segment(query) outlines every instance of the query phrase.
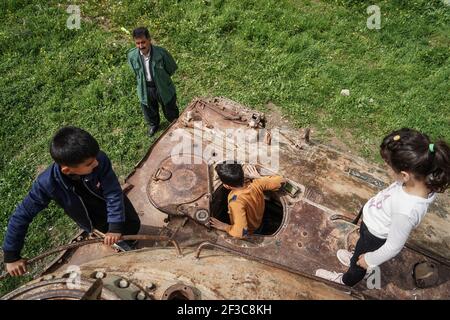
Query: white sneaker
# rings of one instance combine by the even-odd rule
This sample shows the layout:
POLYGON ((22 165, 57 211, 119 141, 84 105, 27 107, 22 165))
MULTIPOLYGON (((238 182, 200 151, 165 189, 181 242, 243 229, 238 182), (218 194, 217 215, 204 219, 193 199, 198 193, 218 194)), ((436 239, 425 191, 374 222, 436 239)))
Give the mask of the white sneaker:
MULTIPOLYGON (((341 264, 347 267, 349 267, 351 263, 351 259, 354 253, 344 249, 339 249, 337 252, 337 257, 341 264)), ((364 279, 367 279, 370 275, 372 271, 372 270, 367 269, 365 277, 364 279)))
POLYGON ((317 269, 315 273, 316 276, 321 278, 335 282, 340 284, 344 284, 342 281, 342 279, 343 273, 339 273, 322 269, 317 269))
POLYGON ((344 249, 339 249, 337 252, 337 257, 341 264, 347 267, 349 267, 351 262, 350 262, 353 255, 353 254, 354 253, 344 249))

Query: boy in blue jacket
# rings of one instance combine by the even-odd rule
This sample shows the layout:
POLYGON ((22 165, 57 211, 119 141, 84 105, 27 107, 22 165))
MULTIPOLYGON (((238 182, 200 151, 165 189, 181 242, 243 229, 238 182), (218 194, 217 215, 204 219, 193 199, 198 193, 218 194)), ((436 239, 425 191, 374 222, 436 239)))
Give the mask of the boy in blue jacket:
POLYGON ((117 177, 112 169, 110 160, 99 148, 98 143, 92 135, 82 129, 68 126, 60 129, 53 138, 50 147, 50 153, 54 161, 45 171, 38 176, 24 200, 18 206, 9 221, 7 230, 3 245, 4 257, 7 272, 14 277, 26 273, 26 260, 21 258, 20 254, 29 225, 37 214, 48 206, 49 202, 53 200, 84 230, 90 233, 95 229, 105 233, 104 245, 112 245, 117 243, 123 250, 131 250, 130 243, 119 241, 122 235, 132 235, 137 234, 140 228, 140 220, 131 202, 123 193, 117 177))

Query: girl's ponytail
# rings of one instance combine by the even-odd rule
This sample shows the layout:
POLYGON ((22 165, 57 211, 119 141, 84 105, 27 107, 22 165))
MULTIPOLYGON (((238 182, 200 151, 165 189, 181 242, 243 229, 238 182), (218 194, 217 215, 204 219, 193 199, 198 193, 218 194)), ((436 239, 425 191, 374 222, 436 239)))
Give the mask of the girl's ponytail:
POLYGON ((450 183, 450 148, 448 144, 443 140, 439 140, 434 144, 429 144, 429 150, 430 156, 432 163, 431 167, 431 171, 425 178, 425 182, 428 188, 436 192, 443 192, 449 187, 450 183))

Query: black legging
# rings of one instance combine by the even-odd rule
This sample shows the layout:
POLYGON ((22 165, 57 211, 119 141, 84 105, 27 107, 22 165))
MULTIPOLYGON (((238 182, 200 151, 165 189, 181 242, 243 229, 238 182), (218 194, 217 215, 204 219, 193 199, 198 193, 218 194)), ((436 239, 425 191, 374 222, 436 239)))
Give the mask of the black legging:
POLYGON ((356 245, 354 254, 351 259, 350 266, 346 273, 345 272, 342 279, 343 283, 349 286, 354 286, 363 279, 366 273, 366 269, 360 267, 356 264, 358 260, 360 255, 365 253, 374 251, 380 248, 386 241, 386 239, 382 239, 377 237, 370 233, 365 224, 361 221, 360 232, 360 237, 356 245))

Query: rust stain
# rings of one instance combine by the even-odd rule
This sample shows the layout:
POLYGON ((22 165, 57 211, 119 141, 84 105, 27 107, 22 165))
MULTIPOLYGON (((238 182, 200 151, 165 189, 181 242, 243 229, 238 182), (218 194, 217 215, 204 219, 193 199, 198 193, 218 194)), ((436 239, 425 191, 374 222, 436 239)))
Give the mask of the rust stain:
MULTIPOLYGON (((304 140, 299 130, 297 137, 292 131, 280 136, 280 158, 278 174, 287 177, 302 190, 294 199, 283 191, 276 192, 274 196, 283 206, 283 222, 275 234, 264 236, 252 236, 245 240, 233 239, 208 227, 208 218, 222 206, 227 206, 223 201, 223 188, 208 171, 208 164, 212 166, 222 159, 213 151, 205 153, 196 164, 174 164, 170 157, 177 129, 185 137, 192 137, 200 131, 206 139, 197 143, 197 147, 207 148, 213 139, 220 136, 229 142, 232 138, 223 133, 228 129, 264 128, 266 121, 264 115, 224 98, 197 99, 192 101, 178 119, 160 137, 126 180, 126 193, 142 217, 142 233, 155 232, 172 237, 184 247, 196 247, 205 240, 235 251, 246 258, 262 262, 269 261, 290 270, 313 276, 316 269, 321 268, 343 272, 345 270, 336 257, 336 250, 343 248, 352 249, 358 237, 358 227, 349 222, 357 215, 362 205, 389 182, 386 172, 379 167, 352 156, 314 142, 314 137, 309 141, 304 140), (340 216, 346 219, 332 220, 331 216, 340 216), (181 222, 184 217, 188 217, 187 221, 181 222)), ((433 205, 419 228, 415 230, 409 242, 411 246, 405 249, 396 257, 382 266, 382 288, 378 290, 369 290, 364 282, 353 289, 365 297, 389 299, 450 299, 450 241, 448 236, 450 199, 445 193, 433 205), (440 283, 435 287, 417 290, 411 272, 414 265, 423 260, 432 261, 439 266, 440 283)), ((80 249, 67 255, 64 266, 73 263, 110 267, 115 263, 121 266, 118 270, 126 271, 139 270, 138 260, 145 260, 141 251, 128 253, 128 263, 106 252, 99 256, 97 247, 80 249)), ((255 269, 248 269, 244 278, 236 273, 216 273, 211 269, 198 270, 204 278, 215 274, 222 281, 233 281, 234 290, 240 286, 249 292, 257 292, 268 283, 254 271, 269 269, 273 271, 273 267, 255 265, 255 269)), ((200 268, 202 259, 198 261, 175 260, 167 253, 166 261, 178 276, 195 277, 186 270, 200 268)), ((296 294, 297 298, 315 298, 324 295, 324 290, 339 291, 331 285, 314 281, 304 280, 307 290, 296 294)), ((225 155, 227 150, 237 154, 250 154, 244 146, 251 142, 216 145, 225 155)), ((212 295, 228 297, 231 291, 224 294, 225 287, 218 287, 207 292, 212 295)), ((221 255, 216 255, 213 259, 218 264, 231 265, 229 261, 221 255)), ((276 124, 267 123, 271 130, 271 145, 274 144, 276 124)), ((290 288, 286 287, 277 292, 291 297, 290 288)), ((256 297, 284 298, 266 292, 256 297)), ((288 279, 287 272, 280 270, 279 279, 288 279)), ((161 268, 164 263, 164 255, 159 254, 161 268)), ((153 251, 145 251, 150 260, 153 251)), ((271 170, 261 165, 261 170, 271 170)), ((157 247, 161 244, 145 244, 157 247)), ((154 262, 149 260, 149 267, 154 262)))

